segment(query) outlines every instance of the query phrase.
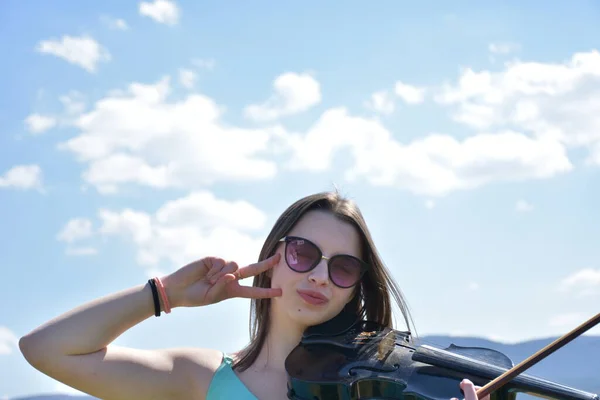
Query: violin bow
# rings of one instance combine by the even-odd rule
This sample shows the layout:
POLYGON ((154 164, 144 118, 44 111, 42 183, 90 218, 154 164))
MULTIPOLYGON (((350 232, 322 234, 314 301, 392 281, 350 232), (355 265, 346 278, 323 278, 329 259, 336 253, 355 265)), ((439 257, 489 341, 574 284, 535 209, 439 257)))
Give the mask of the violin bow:
POLYGON ((477 398, 481 399, 502 386, 519 374, 529 368, 554 352, 599 323, 600 323, 600 312, 568 333, 564 335, 513 367, 484 386, 477 390, 477 398))

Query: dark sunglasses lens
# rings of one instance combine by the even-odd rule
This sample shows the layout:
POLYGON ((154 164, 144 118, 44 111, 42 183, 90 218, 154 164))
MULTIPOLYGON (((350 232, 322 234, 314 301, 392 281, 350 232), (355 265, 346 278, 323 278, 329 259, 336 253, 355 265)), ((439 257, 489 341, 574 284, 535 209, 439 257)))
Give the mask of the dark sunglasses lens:
POLYGON ((341 287, 350 287, 356 284, 360 280, 362 273, 362 267, 360 261, 352 257, 341 255, 343 256, 336 256, 332 258, 330 266, 330 272, 333 283, 341 287))
POLYGON ((311 269, 314 264, 320 259, 320 254, 318 248, 317 248, 309 242, 301 239, 291 239, 287 241, 286 250, 286 263, 294 270, 300 272, 305 272, 311 269))

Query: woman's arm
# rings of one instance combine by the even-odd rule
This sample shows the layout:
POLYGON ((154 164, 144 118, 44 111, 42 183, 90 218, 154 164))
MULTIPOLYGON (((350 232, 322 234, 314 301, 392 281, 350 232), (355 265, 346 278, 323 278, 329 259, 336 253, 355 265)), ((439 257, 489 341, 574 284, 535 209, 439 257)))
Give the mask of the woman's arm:
POLYGON ((198 380, 208 382, 220 360, 220 353, 215 351, 182 349, 142 350, 108 345, 127 330, 154 315, 151 287, 147 284, 129 289, 92 301, 53 319, 21 338, 19 345, 24 356, 31 365, 47 375, 77 389, 102 399, 162 399, 193 398, 192 393, 198 390, 198 380))
MULTIPOLYGON (((43 373, 72 387, 103 399, 202 399, 205 395, 215 370, 221 362, 222 353, 214 350, 192 349, 140 350, 109 345, 126 330, 154 315, 151 285, 146 284, 112 294, 80 306, 44 324, 21 338, 19 346, 28 362, 43 373)), ((171 307, 197 307, 216 303, 233 297, 254 298, 269 298, 281 295, 281 289, 240 286, 238 281, 265 271, 277 264, 279 257, 275 256, 240 269, 235 262, 226 262, 220 258, 209 257, 190 263, 162 279, 171 307)))

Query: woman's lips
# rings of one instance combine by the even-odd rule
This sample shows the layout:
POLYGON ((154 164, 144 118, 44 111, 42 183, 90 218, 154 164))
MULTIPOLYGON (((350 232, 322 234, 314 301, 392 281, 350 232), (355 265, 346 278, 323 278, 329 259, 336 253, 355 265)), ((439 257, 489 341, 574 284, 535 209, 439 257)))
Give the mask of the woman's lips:
POLYGON ((303 300, 309 304, 314 305, 322 305, 328 302, 328 299, 323 295, 317 292, 308 290, 297 290, 297 292, 303 300))

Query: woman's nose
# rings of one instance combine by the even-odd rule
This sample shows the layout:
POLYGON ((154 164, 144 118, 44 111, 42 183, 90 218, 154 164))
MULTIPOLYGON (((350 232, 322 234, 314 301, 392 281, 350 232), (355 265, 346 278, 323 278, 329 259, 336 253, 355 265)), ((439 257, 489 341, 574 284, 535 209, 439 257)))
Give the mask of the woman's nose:
POLYGON ((321 259, 319 263, 311 272, 308 279, 318 285, 322 285, 328 283, 329 279, 328 270, 327 260, 321 259))

